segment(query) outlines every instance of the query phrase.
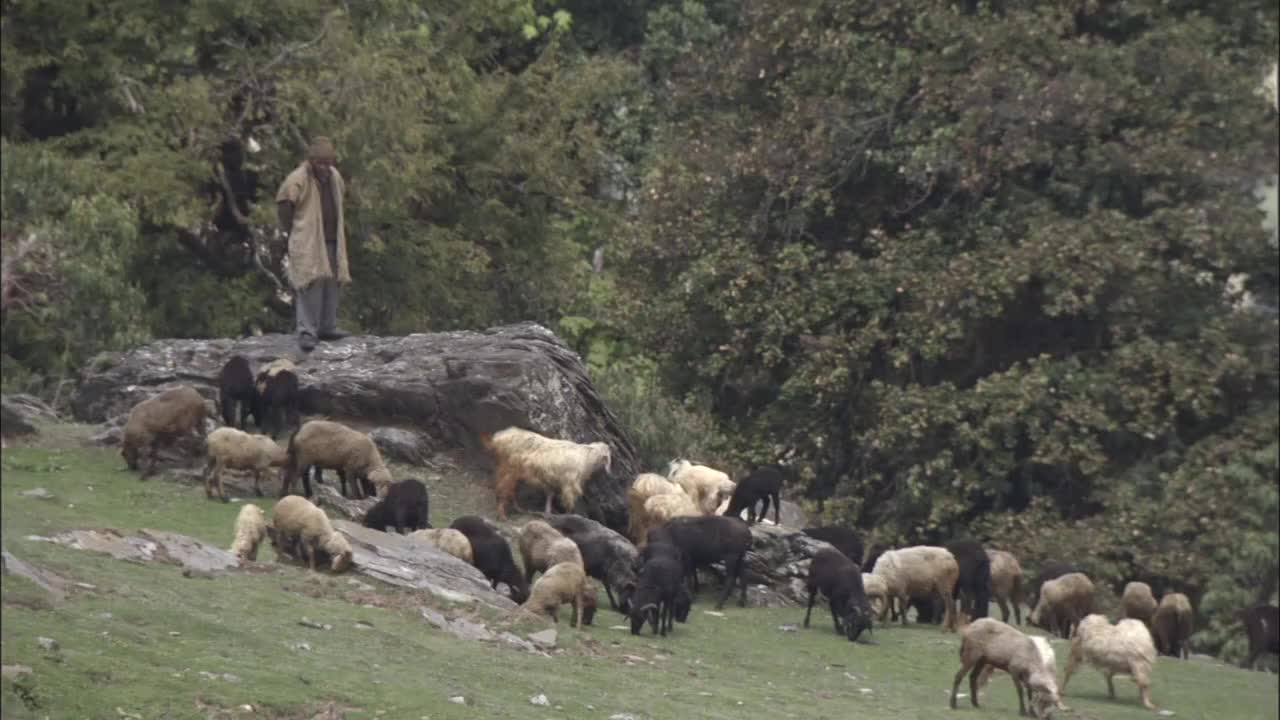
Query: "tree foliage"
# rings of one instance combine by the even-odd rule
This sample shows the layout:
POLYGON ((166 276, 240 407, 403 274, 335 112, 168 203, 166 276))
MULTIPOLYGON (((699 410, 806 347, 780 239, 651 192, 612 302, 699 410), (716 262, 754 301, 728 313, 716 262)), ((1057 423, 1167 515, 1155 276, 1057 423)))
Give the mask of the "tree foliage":
POLYGON ((1240 525, 1275 534, 1253 507, 1234 504, 1248 488, 1273 495, 1276 487, 1277 329, 1274 315, 1240 313, 1222 290, 1233 273, 1251 273, 1253 290, 1274 306, 1275 285, 1265 281, 1279 259, 1248 186, 1276 164, 1276 111, 1254 95, 1263 69, 1273 62, 1277 9, 1259 4, 1214 15, 1152 2, 945 6, 921 2, 869 3, 749 1, 724 41, 684 55, 670 113, 645 174, 640 213, 624 246, 620 318, 663 357, 677 390, 706 388, 744 456, 757 462, 796 452, 812 498, 821 499, 830 515, 872 529, 889 542, 935 542, 972 530, 1041 558, 1071 548, 1111 584, 1141 575, 1200 594, 1213 576, 1233 578, 1264 557, 1276 566, 1275 542, 1254 544, 1248 561, 1212 565, 1240 525))

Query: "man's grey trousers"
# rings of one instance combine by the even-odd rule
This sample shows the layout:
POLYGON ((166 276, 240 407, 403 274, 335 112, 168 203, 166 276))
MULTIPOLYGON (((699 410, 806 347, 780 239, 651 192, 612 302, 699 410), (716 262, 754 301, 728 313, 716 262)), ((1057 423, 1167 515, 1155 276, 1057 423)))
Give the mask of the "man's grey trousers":
POLYGON ((296 330, 299 337, 308 335, 316 339, 323 333, 328 333, 337 329, 337 314, 341 291, 341 287, 336 279, 330 277, 316 280, 304 288, 297 289, 295 298, 296 330))

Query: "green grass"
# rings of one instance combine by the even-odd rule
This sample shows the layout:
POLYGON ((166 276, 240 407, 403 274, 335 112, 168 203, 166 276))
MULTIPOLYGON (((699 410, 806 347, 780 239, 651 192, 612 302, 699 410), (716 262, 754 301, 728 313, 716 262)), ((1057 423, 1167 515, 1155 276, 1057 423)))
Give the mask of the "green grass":
MULTIPOLYGON (((992 682, 983 710, 947 708, 947 695, 957 664, 957 638, 933 627, 883 628, 873 634, 875 645, 851 644, 833 634, 826 608, 816 608, 813 629, 785 633, 778 626, 801 622, 803 611, 726 608, 724 618, 707 615, 708 601, 697 604, 690 622, 666 639, 609 629, 624 619, 604 608, 585 633, 559 625, 562 653, 550 659, 456 638, 430 627, 415 610, 434 599, 380 585, 373 594, 359 591, 348 576, 330 576, 274 563, 270 547, 262 549, 260 570, 186 579, 174 565, 128 563, 27 538, 70 528, 160 529, 178 531, 226 546, 239 505, 206 501, 201 487, 158 479, 141 483, 111 451, 80 447, 77 433, 62 428, 36 446, 3 450, 3 546, 21 559, 96 588, 57 601, 30 582, 5 575, 0 653, 4 663, 29 665, 34 675, 16 682, 3 680, 0 708, 4 718, 105 718, 308 717, 331 701, 356 718, 605 718, 621 712, 640 718, 1016 718, 1016 698, 1007 678, 992 682), (54 492, 53 501, 19 496, 35 486, 54 492), (303 616, 334 627, 326 632, 297 625, 303 616), (54 637, 61 647, 52 653, 38 646, 38 636, 54 637), (544 692, 554 707, 534 708, 528 698, 544 692), (238 682, 203 677, 200 672, 236 675, 238 682), (447 702, 453 694, 467 697, 467 707, 447 702), (236 710, 245 703, 257 709, 253 715, 236 710), (310 652, 293 649, 298 642, 310 643, 310 652)), ((1277 718, 1277 676, 1205 662, 1159 660, 1153 698, 1181 718, 1277 718)), ((1064 700, 1074 709, 1067 717, 1148 718, 1128 680, 1117 680, 1118 701, 1109 701, 1099 674, 1086 669, 1074 677, 1064 700)), ((428 473, 436 525, 461 512, 488 511, 483 490, 428 473)), ((1061 670, 1067 645, 1055 642, 1061 670)), ((514 629, 524 633, 539 626, 525 622, 514 629)), ((505 626, 510 620, 490 617, 490 623, 505 626)))

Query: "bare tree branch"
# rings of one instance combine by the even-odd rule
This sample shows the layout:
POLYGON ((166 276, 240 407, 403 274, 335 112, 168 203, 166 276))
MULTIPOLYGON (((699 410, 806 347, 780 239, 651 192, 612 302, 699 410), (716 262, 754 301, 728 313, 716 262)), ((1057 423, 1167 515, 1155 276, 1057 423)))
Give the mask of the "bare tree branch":
POLYGON ((248 228, 250 224, 249 218, 240 211, 238 204, 235 199, 235 194, 225 170, 221 162, 215 163, 215 179, 218 180, 223 192, 223 206, 227 208, 237 223, 244 228, 248 228))

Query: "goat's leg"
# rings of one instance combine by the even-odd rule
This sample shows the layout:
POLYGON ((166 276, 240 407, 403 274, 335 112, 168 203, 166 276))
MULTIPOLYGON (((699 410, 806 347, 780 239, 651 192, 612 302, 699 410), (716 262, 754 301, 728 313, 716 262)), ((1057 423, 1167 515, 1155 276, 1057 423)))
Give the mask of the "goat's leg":
POLYGON ((970 671, 971 667, 962 659, 962 666, 955 676, 951 693, 950 702, 951 709, 957 709, 957 699, 958 689, 965 675, 970 671))
POLYGON ((1153 711, 1157 710, 1157 707, 1152 700, 1149 682, 1144 679, 1143 681, 1138 683, 1142 705, 1148 710, 1153 711))
MULTIPOLYGON (((301 480, 304 491, 304 496, 308 498, 312 497, 312 491, 311 479, 310 477, 312 468, 305 468, 301 474, 301 480)), ((319 472, 318 467, 315 471, 319 472)), ((317 482, 319 481, 317 476, 317 482)))
POLYGON ((1115 697, 1115 691, 1113 682, 1113 678, 1112 674, 1108 673, 1105 676, 1108 688, 1109 698, 1114 699, 1115 697))
POLYGON ((212 474, 217 462, 215 458, 211 457, 206 464, 206 465, 202 474, 203 485, 204 483, 207 498, 212 498, 212 474))
POLYGON ((809 595, 807 609, 804 621, 803 622, 803 627, 808 628, 810 625, 810 618, 811 612, 815 603, 816 595, 816 587, 812 586, 809 589, 809 595))
POLYGON ((1065 693, 1066 686, 1081 660, 1079 651, 1073 648, 1068 657, 1060 690, 1061 693, 1065 693))
MULTIPOLYGON (((1013 677, 1013 681, 1018 698, 1019 704, 1019 716, 1025 716, 1029 715, 1026 708, 1023 697, 1023 684, 1015 677, 1013 677)), ((1030 693, 1028 690, 1028 700, 1030 693)))
POLYGON ((775 524, 780 525, 780 491, 772 493, 772 497, 774 506, 775 524))
POLYGON ((970 675, 970 697, 972 705, 976 708, 980 707, 978 697, 978 680, 982 670, 986 664, 984 660, 979 659, 975 664, 970 675))

